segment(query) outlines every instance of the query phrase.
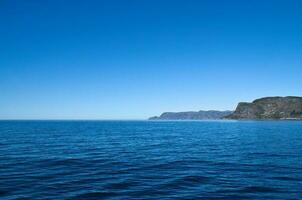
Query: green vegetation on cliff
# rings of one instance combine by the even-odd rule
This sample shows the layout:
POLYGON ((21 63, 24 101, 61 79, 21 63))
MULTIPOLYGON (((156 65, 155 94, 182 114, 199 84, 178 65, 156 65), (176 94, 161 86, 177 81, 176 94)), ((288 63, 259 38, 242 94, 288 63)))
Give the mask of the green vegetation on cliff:
POLYGON ((243 102, 239 103, 234 113, 231 114, 225 117, 227 119, 302 119, 302 97, 287 96, 289 97, 268 97, 257 99, 250 103, 243 102))

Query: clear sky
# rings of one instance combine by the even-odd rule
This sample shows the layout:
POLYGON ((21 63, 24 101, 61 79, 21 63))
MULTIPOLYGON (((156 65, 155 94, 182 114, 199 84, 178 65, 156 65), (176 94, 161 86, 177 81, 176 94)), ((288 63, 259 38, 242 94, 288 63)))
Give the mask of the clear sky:
POLYGON ((0 119, 142 119, 168 111, 180 111, 216 109, 221 110, 234 109, 239 101, 248 101, 265 96, 284 96, 289 95, 302 96, 302 0, 240 0, 236 1, 212 0, 181 1, 173 0, 112 0, 102 1, 48 0, 42 1, 18 0, 1 0, 0 5, 0 119))

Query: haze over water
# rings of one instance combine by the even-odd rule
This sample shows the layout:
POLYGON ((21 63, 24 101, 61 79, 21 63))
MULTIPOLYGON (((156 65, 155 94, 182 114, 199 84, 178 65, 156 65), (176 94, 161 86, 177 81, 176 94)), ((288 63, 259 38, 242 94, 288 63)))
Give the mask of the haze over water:
POLYGON ((302 199, 302 193, 302 121, 296 121, 164 121, 14 121, 0 121, 0 196, 2 200, 15 199, 172 199, 194 199, 202 197, 206 199, 302 199))

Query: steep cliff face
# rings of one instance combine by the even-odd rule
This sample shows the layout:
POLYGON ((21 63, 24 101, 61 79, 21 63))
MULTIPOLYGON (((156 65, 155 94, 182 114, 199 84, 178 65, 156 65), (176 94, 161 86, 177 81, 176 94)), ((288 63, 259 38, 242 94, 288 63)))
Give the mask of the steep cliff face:
POLYGON ((212 110, 208 111, 200 111, 196 112, 192 111, 184 112, 166 112, 162 114, 158 117, 152 117, 148 119, 152 120, 196 120, 215 119, 221 119, 226 116, 232 113, 232 111, 219 111, 212 110))
POLYGON ((231 114, 224 118, 231 119, 302 119, 302 97, 294 97, 288 96, 290 97, 269 97, 258 99, 250 103, 239 103, 234 113, 231 114))

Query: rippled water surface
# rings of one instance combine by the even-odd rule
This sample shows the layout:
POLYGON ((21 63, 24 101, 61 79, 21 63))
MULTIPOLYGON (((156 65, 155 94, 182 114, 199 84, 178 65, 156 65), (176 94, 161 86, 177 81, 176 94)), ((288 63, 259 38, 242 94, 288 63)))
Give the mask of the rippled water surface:
POLYGON ((196 199, 200 198, 209 199, 302 199, 302 122, 298 121, 243 122, 229 121, 168 121, 164 122, 158 121, 0 121, 0 199, 196 199))

